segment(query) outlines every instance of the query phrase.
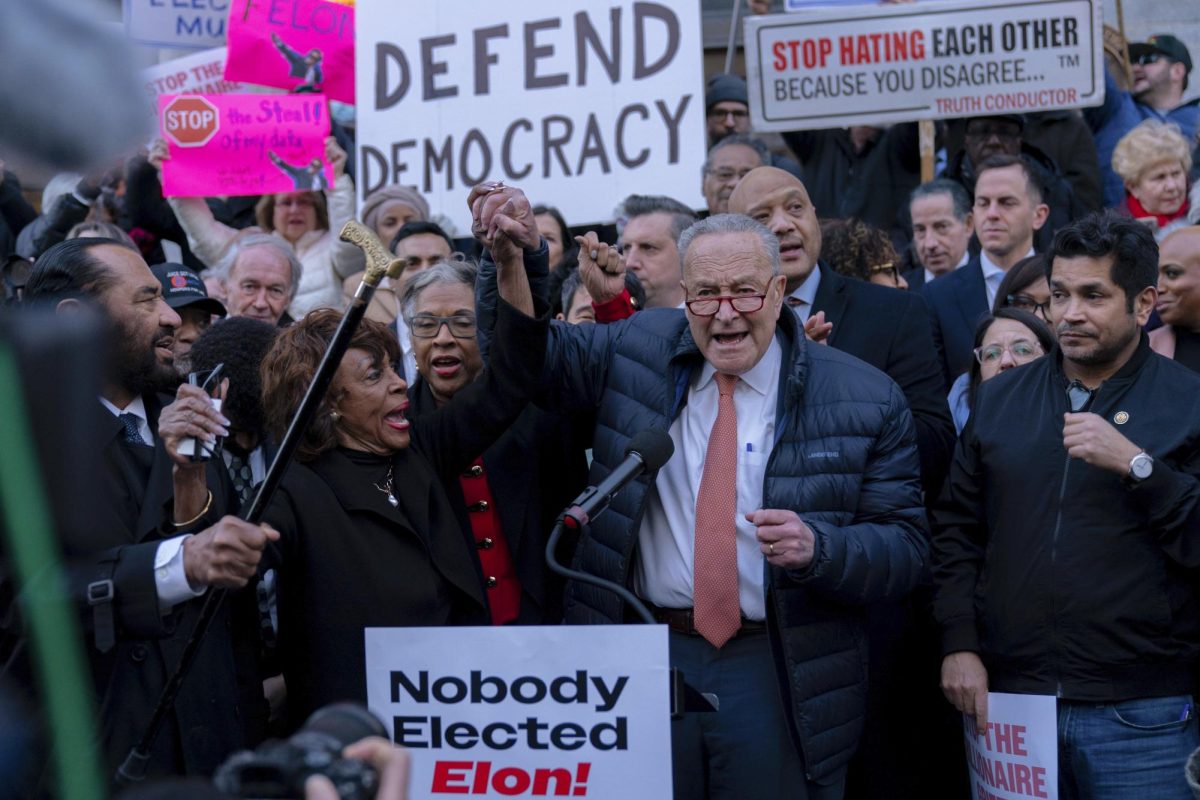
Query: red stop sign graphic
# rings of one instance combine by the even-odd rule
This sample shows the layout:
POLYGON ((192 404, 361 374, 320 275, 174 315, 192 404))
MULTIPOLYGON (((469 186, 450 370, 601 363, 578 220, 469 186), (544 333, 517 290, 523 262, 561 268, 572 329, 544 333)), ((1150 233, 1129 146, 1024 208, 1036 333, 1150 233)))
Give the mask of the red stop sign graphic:
POLYGON ((197 96, 180 96, 171 101, 164 109, 163 124, 165 134, 176 145, 182 147, 199 147, 208 143, 219 129, 219 113, 216 107, 204 98, 197 96))

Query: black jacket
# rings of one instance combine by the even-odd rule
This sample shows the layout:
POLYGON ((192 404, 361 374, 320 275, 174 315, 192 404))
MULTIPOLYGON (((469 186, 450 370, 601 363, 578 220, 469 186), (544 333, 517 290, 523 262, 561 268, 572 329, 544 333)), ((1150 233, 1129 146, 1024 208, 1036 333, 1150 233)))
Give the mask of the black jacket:
POLYGON ((902 250, 913 236, 908 211, 910 194, 920 183, 920 163, 917 123, 905 123, 891 126, 882 132, 879 139, 860 152, 856 152, 846 129, 786 132, 781 135, 803 164, 806 177, 804 182, 817 213, 822 218, 857 218, 888 233, 897 250, 902 250))
POLYGON ((498 309, 493 360, 478 381, 462 390, 445 408, 411 421, 412 445, 392 457, 396 508, 375 485, 385 478, 387 463, 364 463, 364 459, 336 448, 307 464, 292 464, 267 512, 265 520, 281 532, 281 540, 269 555, 270 565, 278 568, 279 649, 288 691, 288 717, 293 728, 319 707, 338 700, 366 701, 363 629, 372 627, 490 624, 482 578, 468 537, 444 488, 506 430, 524 407, 543 362, 546 320, 531 320, 502 302, 498 309))
MULTIPOLYGON (((522 591, 518 622, 525 624, 553 624, 561 621, 563 581, 545 565, 545 545, 556 518, 587 485, 587 466, 583 434, 565 418, 529 405, 502 436, 483 452, 485 474, 522 591)), ((437 411, 428 383, 419 378, 409 391, 411 405, 407 415, 412 420, 437 411)), ((459 476, 455 475, 444 485, 467 539, 473 541, 470 513, 464 500, 459 476)))
POLYGON ((883 371, 899 385, 912 412, 920 457, 922 485, 930 503, 940 490, 954 447, 955 433, 942 383, 928 310, 920 298, 904 292, 845 277, 822 265, 820 282, 813 304, 814 311, 823 311, 833 326, 828 345, 850 354, 883 371))
POLYGON ((1071 700, 1103 703, 1192 692, 1200 643, 1200 616, 1195 569, 1200 561, 1200 375, 1151 352, 1144 334, 1134 357, 1099 388, 1090 408, 1156 459, 1151 477, 1133 486, 1117 474, 1068 457, 1063 445, 1063 415, 1069 410, 1060 352, 1000 375, 982 385, 958 448, 946 488, 936 508, 934 544, 935 614, 943 630, 943 652, 976 651, 984 658, 991 691, 1054 695, 1071 700))

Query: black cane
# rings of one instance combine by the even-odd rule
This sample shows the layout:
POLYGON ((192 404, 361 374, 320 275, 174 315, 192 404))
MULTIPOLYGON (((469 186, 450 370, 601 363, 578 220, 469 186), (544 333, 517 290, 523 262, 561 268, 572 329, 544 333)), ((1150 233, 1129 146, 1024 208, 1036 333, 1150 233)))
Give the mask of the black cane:
MULTIPOLYGON (((397 279, 404 266, 403 260, 393 258, 370 230, 351 220, 341 229, 340 238, 361 248, 366 255, 367 267, 362 280, 334 335, 294 416, 262 483, 242 517, 251 524, 260 522, 303 435, 325 395, 350 341, 361 321, 371 298, 384 275, 397 279)), ((198 619, 182 653, 179 663, 165 685, 145 732, 117 770, 116 779, 120 786, 144 780, 151 748, 176 698, 211 623, 229 590, 212 589, 207 594, 198 619)))

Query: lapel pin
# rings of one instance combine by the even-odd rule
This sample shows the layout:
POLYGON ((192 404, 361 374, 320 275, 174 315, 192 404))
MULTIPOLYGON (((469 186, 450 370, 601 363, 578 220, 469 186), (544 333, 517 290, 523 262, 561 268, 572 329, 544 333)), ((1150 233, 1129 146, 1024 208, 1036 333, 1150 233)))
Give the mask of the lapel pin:
POLYGON ((1113 421, 1118 425, 1122 425, 1126 423, 1129 419, 1129 414, 1124 411, 1119 411, 1113 416, 1113 421))

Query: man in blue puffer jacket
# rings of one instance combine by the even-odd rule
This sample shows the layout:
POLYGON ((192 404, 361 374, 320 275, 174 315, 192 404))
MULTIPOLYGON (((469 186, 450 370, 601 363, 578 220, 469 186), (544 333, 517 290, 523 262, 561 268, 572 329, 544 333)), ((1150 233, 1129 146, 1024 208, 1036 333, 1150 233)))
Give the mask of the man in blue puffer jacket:
MULTIPOLYGON (((651 309, 611 325, 555 326, 547 362, 547 404, 560 410, 596 413, 591 483, 600 483, 622 459, 631 437, 649 428, 668 430, 676 450, 664 468, 629 485, 583 535, 576 550, 576 568, 630 586, 670 628, 671 661, 694 687, 721 697, 715 714, 689 714, 673 724, 674 789, 676 798, 838 798, 864 721, 866 686, 865 604, 909 593, 926 570, 927 530, 921 499, 913 422, 902 392, 886 375, 849 355, 806 342, 794 314, 782 314, 785 279, 780 273, 778 241, 764 226, 742 215, 718 215, 691 226, 679 240, 687 309, 651 309)), ((512 187, 489 186, 471 193, 476 231, 504 231, 511 240, 491 252, 498 260, 536 253, 540 244, 524 196, 512 187)), ((588 585, 570 584, 565 605, 568 624, 598 624, 626 622, 627 610, 618 597, 588 585)), ((624 286, 618 260, 590 239, 581 255, 581 270, 612 269, 600 279, 624 286)))

